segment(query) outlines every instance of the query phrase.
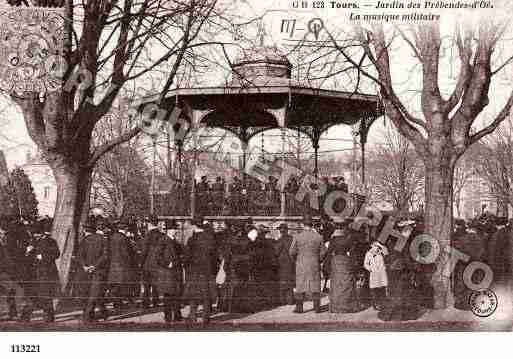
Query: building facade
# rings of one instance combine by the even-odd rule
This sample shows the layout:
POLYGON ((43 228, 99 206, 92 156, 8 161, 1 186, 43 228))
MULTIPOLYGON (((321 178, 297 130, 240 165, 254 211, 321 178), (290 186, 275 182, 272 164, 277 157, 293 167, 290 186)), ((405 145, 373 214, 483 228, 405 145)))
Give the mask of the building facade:
POLYGON ((24 165, 20 166, 31 180, 38 203, 38 211, 40 216, 53 216, 55 208, 57 196, 57 185, 51 169, 39 153, 35 155, 28 151, 24 165))

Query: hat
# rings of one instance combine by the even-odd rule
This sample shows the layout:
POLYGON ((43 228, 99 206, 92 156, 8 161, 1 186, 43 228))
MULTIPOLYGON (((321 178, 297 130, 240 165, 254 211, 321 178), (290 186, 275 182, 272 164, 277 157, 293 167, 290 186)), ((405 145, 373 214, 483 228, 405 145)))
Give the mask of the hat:
POLYGON ((95 232, 96 230, 96 220, 92 217, 88 218, 88 219, 84 225, 84 230, 88 232, 95 232))
POLYGON ((101 217, 100 217, 96 219, 96 230, 101 230, 105 229, 108 225, 105 219, 101 217))
POLYGON ((131 226, 131 225, 130 221, 125 219, 126 220, 121 220, 116 223, 116 227, 120 230, 128 230, 131 226))
POLYGON ((150 215, 149 219, 148 217, 148 222, 153 225, 156 226, 158 225, 159 221, 159 220, 158 216, 154 215, 150 215))
POLYGON ((43 224, 41 221, 37 221, 30 225, 30 232, 33 234, 42 234, 45 232, 43 224))
POLYGON ((204 222, 204 218, 201 216, 196 216, 191 219, 191 224, 199 227, 203 226, 204 222))
POLYGON ((506 217, 497 217, 494 222, 495 222, 495 225, 502 226, 508 225, 508 218, 506 217))
POLYGON ((339 237, 344 235, 344 229, 338 228, 337 230, 336 228, 332 235, 332 237, 339 237))
POLYGON ((165 222, 165 227, 167 230, 172 229, 178 229, 177 222, 173 219, 166 219, 165 222))
POLYGON ((465 220, 461 219, 456 219, 455 221, 455 225, 458 226, 465 227, 466 225, 466 224, 465 220))
POLYGON ((270 231, 269 227, 265 226, 267 225, 262 224, 258 226, 258 231, 261 232, 265 233, 270 231))
POLYGON ((277 228, 277 229, 282 230, 282 229, 284 230, 288 230, 288 224, 284 222, 280 224, 279 225, 277 228))
POLYGON ((53 222, 54 221, 48 218, 46 218, 41 220, 40 221, 43 232, 48 233, 50 233, 52 230, 53 222))

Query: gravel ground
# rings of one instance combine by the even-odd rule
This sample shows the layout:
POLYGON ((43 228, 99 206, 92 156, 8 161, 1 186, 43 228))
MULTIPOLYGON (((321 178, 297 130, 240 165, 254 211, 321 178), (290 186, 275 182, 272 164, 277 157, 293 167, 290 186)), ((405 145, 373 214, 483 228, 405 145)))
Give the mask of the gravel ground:
MULTIPOLYGON (((361 312, 348 314, 331 313, 327 311, 328 298, 324 298, 322 303, 325 310, 321 314, 314 313, 311 302, 305 303, 305 314, 292 314, 293 306, 283 306, 274 309, 253 314, 238 314, 218 313, 214 315, 210 324, 202 325, 201 321, 195 324, 184 322, 169 324, 164 323, 161 308, 143 309, 136 308, 128 309, 117 315, 111 316, 108 320, 86 325, 82 324, 80 320, 81 311, 70 311, 58 314, 56 322, 49 325, 42 322, 41 313, 35 312, 33 321, 29 323, 23 323, 4 321, 0 322, 0 331, 371 331, 511 331, 513 327, 512 305, 507 308, 501 305, 494 314, 487 318, 478 318, 470 312, 462 311, 453 308, 444 310, 427 310, 418 320, 399 322, 384 322, 379 319, 376 311, 371 308, 361 312)), ((188 309, 184 308, 182 312, 184 316, 188 315, 188 309)))

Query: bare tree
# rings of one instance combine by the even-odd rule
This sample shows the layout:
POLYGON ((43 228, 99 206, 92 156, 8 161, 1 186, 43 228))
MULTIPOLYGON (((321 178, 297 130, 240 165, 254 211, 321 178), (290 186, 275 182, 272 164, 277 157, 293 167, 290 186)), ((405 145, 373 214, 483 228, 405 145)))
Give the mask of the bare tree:
POLYGON ((475 145, 467 151, 458 162, 455 168, 454 175, 453 187, 454 197, 454 201, 456 212, 457 217, 461 218, 462 212, 461 213, 462 196, 464 188, 468 185, 472 177, 476 175, 476 151, 474 151, 476 145, 475 145))
POLYGON ((422 193, 424 181, 424 170, 422 161, 415 153, 410 142, 403 137, 392 128, 387 127, 383 135, 384 142, 378 145, 372 156, 369 160, 369 177, 371 182, 369 187, 375 200, 384 201, 392 204, 394 210, 401 214, 411 209, 412 202, 421 202, 423 199, 422 193))
MULTIPOLYGON (((140 135, 114 148, 99 159, 94 169, 92 187, 93 205, 100 205, 116 218, 120 218, 127 214, 127 207, 135 208, 140 207, 142 213, 149 208, 149 169, 143 158, 140 150, 143 145, 143 139, 140 135)), ((132 99, 125 97, 118 100, 111 110, 96 127, 93 136, 93 144, 100 145, 117 138, 130 130, 133 124, 128 115, 128 109, 132 99)))
POLYGON ((508 217, 509 211, 509 206, 513 204, 513 133, 510 119, 505 125, 499 129, 491 136, 480 143, 480 151, 478 156, 476 156, 477 162, 476 171, 479 176, 488 183, 490 196, 497 201, 497 211, 499 215, 508 217))
POLYGON ((164 68, 167 73, 158 90, 163 98, 175 82, 177 73, 184 63, 195 65, 195 49, 212 42, 202 35, 206 32, 215 32, 221 22, 218 2, 214 0, 173 1, 143 0, 74 1, 67 0, 64 5, 64 27, 61 32, 64 43, 63 57, 67 66, 60 89, 44 93, 26 92, 21 94, 13 92, 9 96, 21 109, 29 134, 50 166, 57 181, 58 193, 54 220, 53 233, 62 253, 58 263, 62 286, 67 286, 71 259, 80 226, 87 208, 94 166, 100 158, 118 145, 131 139, 141 131, 137 126, 127 132, 95 147, 92 143, 94 130, 111 108, 121 90, 133 85, 137 79, 139 87, 150 83, 153 74, 164 68), (77 75, 83 80, 79 86, 77 75))
POLYGON ((446 308, 453 303, 450 281, 444 270, 449 264, 453 216, 453 183, 455 167, 459 159, 471 145, 476 143, 495 130, 508 116, 513 105, 513 92, 510 86, 502 89, 508 94, 505 105, 494 104, 497 113, 490 122, 484 125, 476 121, 491 102, 491 89, 493 84, 498 84, 497 75, 506 69, 512 61, 511 55, 506 52, 509 47, 501 45, 508 40, 510 31, 509 20, 504 21, 500 16, 489 17, 471 25, 456 24, 447 36, 442 36, 440 23, 425 23, 417 25, 387 26, 380 24, 365 26, 357 25, 351 29, 352 33, 327 34, 328 39, 313 52, 318 65, 330 59, 322 76, 336 76, 342 74, 349 77, 354 91, 361 91, 369 81, 378 87, 386 115, 402 135, 410 141, 425 167, 425 227, 427 232, 439 241, 442 251, 437 260, 437 271, 433 277, 435 308, 446 308), (445 66, 453 68, 457 74, 454 86, 441 85, 441 80, 447 75, 445 66), (412 57, 413 67, 409 70, 405 68, 405 55, 409 52, 412 57), (411 104, 420 104, 419 111, 414 112, 411 104), (407 91, 401 91, 401 81, 407 84, 407 91), (397 70, 405 75, 398 81, 396 77, 397 70))

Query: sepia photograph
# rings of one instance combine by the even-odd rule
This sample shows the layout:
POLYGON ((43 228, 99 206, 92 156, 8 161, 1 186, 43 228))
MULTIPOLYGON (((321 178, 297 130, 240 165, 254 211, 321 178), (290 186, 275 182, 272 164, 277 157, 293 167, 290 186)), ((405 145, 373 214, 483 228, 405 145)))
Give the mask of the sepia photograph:
MULTIPOLYGON (((56 333, 80 341, 80 334, 207 332, 214 336, 221 332, 511 332, 513 328, 513 40, 512 3, 508 1, 346 0, 0 0, 0 333, 56 333)), ((43 341, 18 341, 11 338, 2 350, 9 354, 42 353, 43 341)))

